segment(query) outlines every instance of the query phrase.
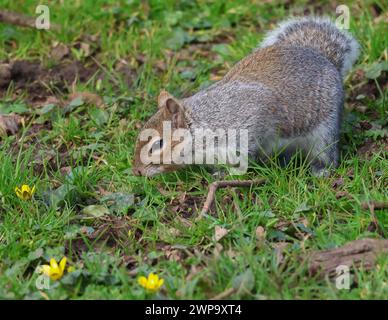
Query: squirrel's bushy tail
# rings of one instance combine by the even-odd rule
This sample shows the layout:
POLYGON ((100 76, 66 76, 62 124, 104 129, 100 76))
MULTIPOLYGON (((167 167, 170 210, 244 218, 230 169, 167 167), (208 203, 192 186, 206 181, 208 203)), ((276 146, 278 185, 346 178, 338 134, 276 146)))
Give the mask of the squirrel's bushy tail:
POLYGON ((344 78, 358 57, 359 53, 359 44, 348 31, 338 29, 334 23, 329 18, 321 17, 302 17, 300 18, 292 18, 279 24, 278 28, 268 33, 259 47, 265 47, 277 44, 286 45, 306 47, 316 50, 332 62, 340 72, 344 78))

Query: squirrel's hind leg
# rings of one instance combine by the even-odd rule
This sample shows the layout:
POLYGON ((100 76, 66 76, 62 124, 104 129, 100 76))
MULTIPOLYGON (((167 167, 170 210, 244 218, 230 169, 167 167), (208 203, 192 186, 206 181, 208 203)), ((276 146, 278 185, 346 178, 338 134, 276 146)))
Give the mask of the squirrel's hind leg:
POLYGON ((308 152, 308 158, 311 159, 311 171, 314 176, 323 177, 329 176, 330 172, 330 169, 334 169, 338 167, 339 157, 339 150, 338 143, 339 137, 338 130, 323 125, 314 130, 309 137, 308 142, 309 150, 305 150, 308 152))

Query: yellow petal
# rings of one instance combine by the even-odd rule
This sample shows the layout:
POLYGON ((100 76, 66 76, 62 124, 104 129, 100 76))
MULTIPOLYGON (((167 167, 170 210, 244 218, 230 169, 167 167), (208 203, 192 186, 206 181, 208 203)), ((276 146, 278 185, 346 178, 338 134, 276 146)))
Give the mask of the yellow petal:
POLYGON ((48 265, 42 265, 41 267, 40 265, 39 272, 40 272, 48 276, 52 275, 51 274, 51 267, 48 265))
POLYGON ((50 278, 55 281, 56 280, 60 279, 62 277, 63 273, 63 271, 62 273, 59 269, 56 271, 51 270, 50 278))
POLYGON ((15 191, 16 195, 20 198, 22 199, 23 198, 23 194, 21 189, 17 187, 16 186, 15 191))
POLYGON ((30 195, 29 192, 23 192, 22 196, 23 200, 27 200, 30 199, 30 195))
POLYGON ((158 283, 158 287, 161 287, 163 285, 164 281, 164 279, 160 279, 158 283))
POLYGON ((138 278, 138 282, 141 286, 146 287, 147 285, 147 278, 143 276, 141 276, 138 278))
POLYGON ((57 262, 54 258, 51 258, 50 261, 50 267, 53 269, 59 269, 57 262))
POLYGON ((23 186, 22 184, 22 192, 24 193, 25 192, 30 193, 30 187, 29 186, 24 184, 23 186))
POLYGON ((66 264, 67 260, 67 258, 65 257, 63 257, 60 262, 59 265, 59 267, 62 272, 62 274, 65 269, 66 264))
POLYGON ((22 193, 21 193, 20 189, 18 189, 15 191, 17 196, 22 199, 23 197, 22 193))
POLYGON ((35 185, 34 185, 31 191, 31 197, 35 192, 36 188, 35 185))

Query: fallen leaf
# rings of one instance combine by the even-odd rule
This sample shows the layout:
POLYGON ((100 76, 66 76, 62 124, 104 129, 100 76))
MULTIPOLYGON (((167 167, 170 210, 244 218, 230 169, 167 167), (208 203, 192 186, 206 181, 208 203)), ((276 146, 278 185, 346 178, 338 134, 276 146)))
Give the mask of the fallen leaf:
POLYGON ((101 201, 105 203, 111 210, 117 214, 122 214, 127 212, 130 207, 134 204, 135 199, 134 194, 131 194, 122 192, 118 192, 116 193, 112 193, 101 198, 101 201))
POLYGON ((101 126, 108 122, 109 118, 109 113, 101 108, 94 107, 90 109, 89 108, 88 112, 92 121, 98 126, 101 126))
POLYGON ((286 250, 286 248, 291 244, 287 242, 277 242, 272 244, 273 248, 274 248, 276 257, 276 261, 277 265, 278 265, 284 261, 284 254, 286 250))
POLYGON ((5 101, 7 102, 1 102, 0 105, 0 114, 4 114, 2 115, 9 114, 20 114, 27 113, 30 111, 25 102, 18 102, 14 101, 10 102, 5 101))
POLYGON ((70 175, 72 170, 72 167, 70 166, 65 166, 63 167, 62 167, 59 169, 61 174, 66 175, 70 175))
POLYGON ((350 198, 351 198, 350 194, 348 193, 350 192, 348 192, 344 190, 345 191, 340 191, 336 192, 335 196, 337 200, 338 199, 343 198, 343 197, 350 198))
POLYGON ((339 178, 334 181, 333 180, 332 187, 332 188, 336 189, 344 184, 344 179, 341 177, 339 178))
POLYGON ((256 238, 258 241, 262 241, 265 240, 266 235, 266 231, 265 230, 262 226, 258 226, 256 229, 256 238))
POLYGON ((230 248, 229 247, 228 251, 225 252, 226 256, 227 256, 232 259, 234 259, 239 256, 239 253, 235 251, 230 248))
POLYGON ((301 225, 302 223, 304 227, 308 228, 309 226, 309 221, 305 218, 301 220, 301 225))
POLYGON ((7 115, 0 115, 0 136, 5 136, 9 134, 12 135, 16 134, 18 132, 20 125, 23 121, 23 119, 21 116, 14 114, 9 114, 7 115))
POLYGON ((72 103, 78 106, 76 102, 82 101, 83 102, 79 105, 85 104, 89 104, 94 105, 98 107, 102 107, 105 105, 103 99, 98 95, 94 93, 88 92, 74 92, 68 96, 67 103, 67 104, 71 104, 72 103))
POLYGON ((83 97, 77 97, 73 99, 68 99, 69 103, 66 104, 63 110, 63 111, 65 114, 69 113, 73 111, 78 107, 84 105, 85 102, 84 101, 82 98, 83 97))
POLYGON ((168 229, 168 231, 169 235, 174 237, 178 237, 182 235, 182 232, 179 230, 175 228, 172 227, 168 229))
POLYGON ((56 43, 52 50, 50 54, 51 58, 58 62, 62 60, 65 56, 67 56, 70 52, 69 48, 64 44, 62 43, 56 43))
POLYGON ((166 42, 167 47, 174 50, 177 50, 183 47, 183 46, 187 40, 188 36, 186 32, 181 28, 177 28, 172 32, 171 36, 166 42))
POLYGON ((213 251, 213 254, 215 258, 218 258, 223 250, 223 246, 219 243, 216 243, 213 251))
POLYGON ((29 253, 27 258, 29 261, 33 261, 38 259, 42 257, 44 253, 44 252, 43 248, 39 248, 34 251, 29 253))
POLYGON ((182 260, 184 258, 184 254, 183 251, 177 248, 168 245, 166 246, 165 246, 161 249, 164 253, 166 257, 169 261, 173 261, 177 262, 182 260))
POLYGON ((386 61, 382 61, 384 62, 376 63, 375 63, 366 67, 365 72, 365 76, 370 79, 376 79, 380 76, 382 72, 387 71, 388 71, 388 62, 386 61))
POLYGON ((74 191, 75 187, 72 185, 66 185, 66 184, 58 187, 57 189, 53 190, 46 191, 42 193, 43 200, 52 208, 56 209, 58 206, 62 205, 64 201, 68 196, 68 195, 74 191))
POLYGON ((214 240, 217 242, 220 240, 229 233, 229 230, 228 230, 224 228, 219 226, 215 226, 214 240))
POLYGON ((91 55, 91 48, 90 44, 83 42, 80 45, 80 50, 82 51, 83 55, 83 57, 87 57, 91 55))
POLYGON ((82 213, 90 217, 97 218, 99 218, 109 214, 109 210, 104 206, 100 205, 89 205, 82 210, 82 213))
POLYGON ((277 216, 270 210, 265 210, 267 211, 263 211, 258 214, 261 216, 267 218, 273 218, 277 216))
POLYGON ((357 105, 355 108, 356 111, 361 113, 365 114, 368 109, 368 107, 364 105, 357 105))
POLYGON ((308 206, 305 202, 301 204, 294 210, 294 213, 298 213, 308 211, 312 209, 310 208, 312 207, 308 206))

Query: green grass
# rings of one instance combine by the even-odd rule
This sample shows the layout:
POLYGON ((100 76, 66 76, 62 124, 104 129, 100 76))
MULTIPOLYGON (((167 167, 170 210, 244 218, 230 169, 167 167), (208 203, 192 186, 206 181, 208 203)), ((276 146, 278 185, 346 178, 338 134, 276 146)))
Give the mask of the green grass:
MULTIPOLYGON (((206 85, 251 51, 263 37, 264 31, 292 13, 297 14, 306 10, 336 14, 329 1, 323 1, 313 7, 306 1, 294 1, 290 8, 281 3, 254 1, 143 1, 99 1, 51 1, 51 21, 62 26, 62 32, 41 31, 0 24, 0 60, 40 60, 47 68, 56 64, 50 57, 53 42, 59 41, 71 48, 72 58, 88 64, 91 58, 83 57, 76 44, 86 35, 96 35, 100 41, 91 43, 92 49, 99 49, 92 55, 105 69, 100 83, 95 76, 88 83, 77 82, 74 90, 94 92, 105 98, 106 105, 102 112, 91 104, 83 104, 68 114, 52 112, 44 119, 31 103, 21 114, 25 119, 25 127, 16 135, 2 138, 0 152, 0 298, 56 299, 139 299, 156 297, 145 292, 137 283, 138 276, 156 272, 166 281, 158 296, 171 299, 211 298, 226 290, 242 277, 248 279, 249 285, 228 297, 236 299, 387 299, 388 295, 388 259, 383 255, 371 271, 359 270, 352 276, 357 280, 349 290, 338 290, 332 280, 309 276, 306 265, 299 260, 312 251, 332 248, 356 239, 388 237, 388 210, 375 211, 382 232, 367 231, 372 218, 370 211, 361 209, 360 202, 367 200, 387 200, 388 164, 386 154, 375 152, 369 157, 360 156, 356 151, 366 141, 382 141, 378 134, 386 134, 387 96, 383 75, 375 81, 364 78, 357 80, 355 73, 387 58, 388 41, 382 14, 388 12, 382 1, 350 1, 351 29, 362 46, 362 55, 345 85, 349 96, 356 92, 363 82, 377 92, 374 98, 347 99, 342 138, 342 163, 331 178, 323 179, 312 178, 306 165, 298 166, 296 161, 281 169, 275 162, 264 166, 253 164, 244 178, 267 178, 266 185, 249 189, 218 190, 216 213, 198 222, 191 200, 200 205, 207 192, 207 184, 215 180, 204 168, 194 168, 149 179, 131 176, 134 141, 139 127, 156 109, 156 97, 163 87, 178 96, 187 95, 206 85), (76 271, 51 284, 50 290, 37 290, 35 268, 54 256, 58 260, 65 255, 76 271), (17 198, 13 189, 22 184, 37 185, 34 199, 25 202, 17 198), (92 204, 107 206, 111 215, 86 219, 81 209, 92 204), (107 192, 122 193, 129 199, 134 195, 134 202, 114 206, 104 198, 107 192), (120 60, 125 61, 135 75, 130 87, 114 66, 120 60), (284 258, 287 263, 279 263, 276 244, 289 242, 284 258), (218 225, 230 231, 217 243, 214 239, 214 229, 218 225), (361 120, 381 127, 365 131, 357 129, 361 120), (30 129, 43 119, 49 124, 32 134, 30 129), (257 239, 256 230, 259 225, 265 229, 265 239, 257 239), (366 106, 368 111, 361 113, 353 106, 357 103, 366 106), (106 230, 93 239, 87 232, 106 230), (335 188, 332 184, 342 176, 343 184, 335 188), (186 191, 186 200, 178 204, 186 191), (373 11, 381 14, 380 18, 372 15, 373 11), (347 192, 338 199, 338 192, 347 192), (145 63, 138 63, 141 55, 145 63)), ((5 0, 1 7, 34 16, 36 1, 5 0)), ((12 84, 2 102, 12 106, 28 97, 27 93, 14 91, 12 84)), ((54 94, 65 99, 66 95, 53 88, 54 94)))

